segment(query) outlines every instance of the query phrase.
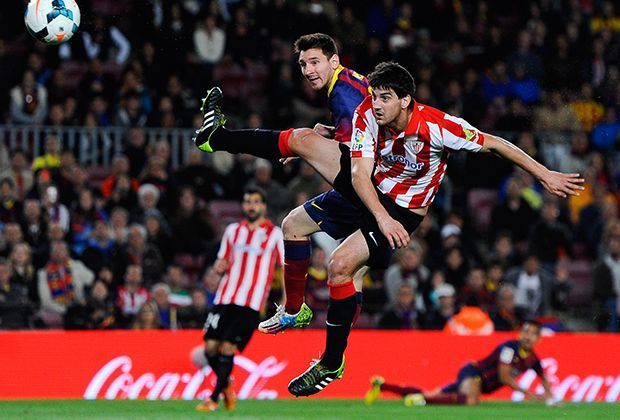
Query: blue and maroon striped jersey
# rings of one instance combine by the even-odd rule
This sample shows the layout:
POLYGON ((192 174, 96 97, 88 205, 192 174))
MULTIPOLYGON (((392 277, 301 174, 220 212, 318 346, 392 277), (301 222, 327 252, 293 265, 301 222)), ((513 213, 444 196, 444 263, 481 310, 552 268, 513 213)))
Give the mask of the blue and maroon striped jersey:
POLYGON ((510 365, 514 377, 532 368, 540 377, 544 374, 538 357, 533 351, 527 351, 520 347, 518 340, 509 340, 497 346, 491 354, 484 359, 471 363, 481 372, 482 390, 485 393, 491 392, 499 388, 504 385, 500 381, 498 371, 500 363, 510 365))
POLYGON ((368 81, 365 77, 350 69, 340 66, 335 72, 328 88, 328 94, 329 108, 332 115, 332 119, 335 130, 335 135, 334 140, 342 142, 350 142, 352 133, 352 121, 355 110, 360 104, 366 96, 370 94, 368 81))

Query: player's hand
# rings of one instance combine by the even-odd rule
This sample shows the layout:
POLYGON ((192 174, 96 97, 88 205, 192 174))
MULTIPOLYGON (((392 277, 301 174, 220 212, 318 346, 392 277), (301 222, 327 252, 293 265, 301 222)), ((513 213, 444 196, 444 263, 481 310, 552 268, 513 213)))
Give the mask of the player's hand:
POLYGON ((219 259, 214 263, 213 267, 215 271, 218 275, 221 275, 225 273, 229 266, 229 262, 223 259, 219 259))
POLYGON ((291 162, 295 160, 299 159, 299 157, 289 157, 285 158, 280 158, 279 161, 281 163, 284 165, 286 165, 291 162))
POLYGON ((554 171, 548 171, 544 176, 540 178, 540 181, 547 191, 554 195, 565 198, 569 195, 580 195, 580 192, 585 189, 583 186, 584 179, 580 177, 580 175, 576 173, 567 174, 554 171))
POLYGON ((388 215, 377 218, 377 223, 382 233, 387 239, 392 249, 405 247, 409 242, 410 238, 408 233, 403 226, 403 225, 388 215))
POLYGON ((334 127, 328 126, 318 123, 314 126, 313 130, 318 134, 326 138, 333 138, 335 129, 334 127))

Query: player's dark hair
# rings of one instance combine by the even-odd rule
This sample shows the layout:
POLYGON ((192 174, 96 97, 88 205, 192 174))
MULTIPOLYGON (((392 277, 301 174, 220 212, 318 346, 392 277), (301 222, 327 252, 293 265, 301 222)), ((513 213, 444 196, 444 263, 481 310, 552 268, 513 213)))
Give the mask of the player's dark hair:
POLYGON ((249 187, 244 190, 244 191, 243 195, 250 194, 257 194, 260 196, 263 203, 266 203, 266 192, 262 188, 256 187, 249 187))
POLYGON ((294 42, 294 52, 298 54, 303 51, 315 48, 321 49, 324 55, 329 59, 334 55, 338 54, 338 50, 334 39, 328 35, 321 33, 315 33, 311 34, 303 35, 294 42))
POLYGON ((528 325, 533 326, 538 329, 539 334, 543 326, 537 321, 532 319, 528 319, 523 322, 523 326, 528 325))
POLYGON ((416 87, 414 79, 410 72, 402 66, 395 62, 382 62, 376 66, 372 73, 368 75, 369 84, 374 89, 393 89, 399 98, 403 98, 408 95, 413 99, 416 89, 416 87))

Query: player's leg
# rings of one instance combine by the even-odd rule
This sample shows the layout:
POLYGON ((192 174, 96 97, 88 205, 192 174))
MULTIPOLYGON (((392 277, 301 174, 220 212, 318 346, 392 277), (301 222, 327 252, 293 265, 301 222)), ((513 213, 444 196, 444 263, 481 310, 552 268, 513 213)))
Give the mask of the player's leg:
POLYGON ((211 89, 203 100, 203 107, 201 108, 204 118, 203 126, 195 133, 194 142, 199 149, 206 152, 225 151, 232 153, 247 153, 259 157, 270 159, 298 156, 305 160, 312 166, 331 184, 340 170, 338 164, 340 156, 339 143, 325 138, 308 128, 292 129, 284 131, 278 131, 258 129, 252 130, 229 130, 224 127, 226 121, 221 109, 223 95, 220 89, 216 87, 211 89))
MULTIPOLYGON (((459 370, 457 381, 444 387, 438 392, 425 394, 423 400, 425 404, 437 405, 442 404, 466 404, 470 405, 477 404, 481 392, 481 388, 479 376, 479 372, 471 364, 467 364, 459 370)), ((412 401, 419 401, 419 396, 414 393, 411 397, 412 401)), ((421 405, 415 403, 411 405, 421 405)))
MULTIPOLYGON (((217 376, 218 368, 220 343, 218 340, 210 339, 205 339, 205 343, 204 352, 209 365, 215 375, 217 376)), ((218 409, 218 405, 217 400, 213 400, 213 394, 207 398, 195 407, 197 411, 206 412, 214 411, 218 409)))
POLYGON ((478 405, 481 393, 481 385, 480 381, 478 377, 470 377, 462 381, 459 388, 459 394, 465 396, 465 404, 470 405, 478 405))
POLYGON ((219 401, 220 394, 229 387, 230 381, 230 376, 234 366, 234 357, 236 350, 236 345, 227 340, 221 342, 219 350, 217 367, 215 371, 217 378, 215 387, 211 395, 211 399, 215 402, 219 401))
POLYGON ((369 257, 369 250, 363 234, 358 230, 344 241, 333 253, 328 268, 328 284, 330 291, 330 296, 326 324, 326 346, 321 360, 314 364, 304 373, 291 381, 288 388, 291 393, 296 396, 307 396, 312 395, 320 391, 334 380, 342 377, 344 370, 344 353, 351 327, 357 308, 356 290, 353 284, 353 276, 358 269, 362 267, 369 257))

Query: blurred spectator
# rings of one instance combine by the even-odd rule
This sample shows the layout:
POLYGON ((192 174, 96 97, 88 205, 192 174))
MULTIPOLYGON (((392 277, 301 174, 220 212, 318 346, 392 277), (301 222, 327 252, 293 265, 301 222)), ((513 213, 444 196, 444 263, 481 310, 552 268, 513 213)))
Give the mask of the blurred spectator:
POLYGON ((186 165, 181 168, 176 172, 175 177, 179 185, 191 187, 199 199, 208 200, 223 195, 223 187, 217 183, 216 178, 217 176, 214 171, 203 162, 204 153, 195 148, 188 152, 188 157, 186 165))
POLYGON ((151 244, 159 250, 165 263, 167 264, 172 260, 175 247, 174 248, 175 243, 173 240, 168 224, 160 212, 151 210, 152 211, 147 211, 145 219, 145 226, 147 234, 147 243, 151 244))
POLYGON ((586 133, 590 133, 595 125, 601 121, 604 115, 604 107, 599 102, 594 99, 592 86, 585 82, 581 87, 579 99, 572 101, 570 105, 581 123, 582 128, 586 133))
POLYGON ((135 319, 131 325, 132 330, 138 330, 159 329, 162 327, 158 309, 155 302, 148 302, 144 303, 136 314, 135 319))
POLYGON ((208 244, 213 238, 213 232, 206 209, 200 206, 194 193, 191 188, 185 187, 180 191, 178 205, 172 218, 173 248, 176 254, 181 254, 185 253, 195 255, 201 255, 205 253, 208 244))
POLYGON ((425 328, 435 330, 442 330, 446 324, 446 323, 457 311, 455 293, 454 287, 450 284, 444 283, 435 288, 434 293, 438 302, 438 307, 426 313, 424 324, 425 328))
POLYGON ((255 170, 254 179, 247 183, 245 188, 250 189, 258 188, 264 190, 266 194, 269 213, 269 218, 276 220, 281 213, 289 206, 289 194, 286 189, 281 186, 278 182, 272 179, 272 165, 269 161, 262 159, 257 159, 255 165, 255 170))
POLYGON ((395 304, 399 295, 400 285, 407 284, 413 289, 414 293, 420 290, 428 291, 430 288, 430 270, 422 264, 423 252, 421 246, 413 240, 409 246, 399 251, 396 257, 397 263, 393 264, 385 271, 384 280, 385 292, 391 304, 395 304))
POLYGON ((173 264, 168 267, 166 278, 166 283, 170 289, 169 299, 168 300, 171 305, 177 307, 182 307, 189 306, 192 302, 189 292, 185 287, 186 281, 182 268, 178 265, 173 264))
POLYGON ((418 329, 418 322, 419 312, 416 306, 416 296, 414 288, 410 285, 406 283, 402 283, 398 289, 396 298, 386 311, 382 315, 378 323, 379 328, 394 329, 418 329))
POLYGON ((310 259, 310 264, 308 268, 307 281, 305 302, 312 308, 316 308, 320 311, 326 311, 328 306, 329 296, 329 292, 327 284, 327 279, 328 275, 327 268, 327 257, 326 252, 321 248, 317 246, 313 247, 310 259))
POLYGON ((146 242, 146 229, 140 225, 134 224, 129 227, 127 243, 115 249, 112 256, 112 268, 115 279, 121 279, 128 266, 134 264, 140 264, 145 286, 148 287, 160 280, 164 270, 164 262, 160 252, 155 246, 146 242))
POLYGON ((206 296, 207 306, 211 309, 214 305, 214 301, 218 288, 221 277, 215 270, 213 266, 209 266, 206 270, 202 278, 202 286, 206 296))
POLYGON ((610 107, 605 110, 605 119, 600 123, 595 126, 592 135, 593 145, 599 150, 607 151, 615 148, 620 141, 620 121, 617 117, 615 109, 610 107))
POLYGON ((497 293, 497 309, 490 314, 496 331, 511 331, 518 330, 524 319, 520 309, 516 308, 515 295, 515 289, 513 285, 507 284, 500 288, 497 293))
POLYGON ((72 210, 71 217, 72 250, 76 255, 81 256, 88 243, 90 237, 95 228, 95 222, 98 220, 107 220, 107 216, 104 211, 98 208, 94 198, 92 190, 88 189, 84 189, 80 191, 78 201, 72 210))
POLYGON ((21 223, 21 230, 23 233, 25 241, 31 246, 33 250, 38 250, 42 248, 46 241, 47 229, 47 222, 43 216, 39 202, 33 199, 26 199, 24 202, 24 208, 23 217, 21 223))
POLYGON ((0 330, 13 329, 21 329, 29 327, 29 316, 32 310, 32 305, 29 300, 28 288, 22 283, 12 281, 10 266, 5 259, 0 259, 0 330))
POLYGON ((45 87, 36 82, 34 73, 28 69, 23 75, 21 83, 10 90, 10 116, 13 123, 18 124, 26 124, 37 125, 42 124, 47 115, 48 106, 47 99, 47 91, 45 87))
POLYGON ((555 293, 562 287, 555 279, 552 274, 542 269, 538 257, 534 254, 529 254, 525 259, 521 267, 516 267, 508 271, 505 276, 505 283, 513 285, 516 289, 515 300, 517 307, 529 318, 548 314, 551 309, 555 293))
POLYGON ((44 148, 44 154, 34 159, 32 165, 32 169, 35 173, 43 169, 48 169, 52 171, 57 170, 60 166, 61 159, 60 158, 60 148, 61 148, 59 139, 54 135, 50 135, 45 139, 44 148))
POLYGON ((93 285, 91 289, 89 298, 84 302, 76 302, 69 307, 64 317, 64 325, 65 329, 106 329, 114 327, 115 317, 115 309, 113 301, 110 298, 108 288, 104 282, 97 280, 93 285))
POLYGON ((301 161, 299 167, 299 172, 297 176, 292 179, 287 185, 288 195, 292 198, 297 196, 301 192, 305 193, 309 197, 314 197, 318 195, 321 183, 320 177, 312 167, 306 161, 301 161))
POLYGON ((529 205, 521 196, 522 185, 517 179, 512 178, 508 181, 506 190, 507 194, 504 202, 498 204, 493 208, 491 218, 492 233, 496 236, 501 230, 509 233, 515 242, 522 242, 527 239, 530 228, 537 218, 535 211, 529 205))
MULTIPOLYGON (((103 180, 101 184, 101 191, 103 198, 107 199, 111 197, 116 190, 119 182, 119 178, 123 175, 129 176, 129 159, 124 155, 119 155, 113 158, 111 173, 108 177, 103 180)), ((139 184, 136 178, 129 178, 129 188, 135 192, 138 192, 139 184)), ((134 204, 133 202, 128 204, 134 204)))
POLYGON ((99 272, 104 267, 110 266, 112 255, 116 245, 114 241, 112 240, 108 223, 103 219, 98 219, 94 222, 92 231, 89 235, 85 245, 84 250, 81 256, 82 261, 92 270, 95 272, 99 272))
POLYGON ((217 26, 216 16, 211 15, 207 15, 201 24, 199 24, 194 32, 193 37, 196 52, 199 62, 205 66, 203 76, 210 81, 211 73, 211 68, 220 61, 224 53, 224 48, 226 41, 226 32, 217 26))
POLYGON ((142 286, 143 279, 142 276, 142 268, 138 265, 129 265, 124 274, 124 285, 118 288, 116 304, 118 312, 118 325, 122 327, 126 327, 131 323, 141 307, 150 300, 151 296, 147 289, 142 286))
POLYGON ((25 155, 23 151, 19 149, 11 151, 11 157, 10 168, 5 169, 0 172, 0 179, 4 179, 7 178, 12 180, 16 190, 18 200, 23 200, 26 194, 32 187, 34 182, 33 179, 33 175, 30 169, 25 155))
POLYGON ((177 308, 170 305, 170 287, 164 283, 158 283, 153 286, 151 291, 152 297, 152 301, 158 313, 158 317, 161 323, 161 328, 170 329, 177 329, 178 325, 177 314, 177 308))
POLYGON ((479 267, 474 267, 469 271, 466 283, 461 290, 459 300, 464 303, 467 302, 475 302, 479 307, 487 312, 492 309, 495 304, 495 299, 493 295, 486 290, 485 283, 485 273, 483 269, 479 267))
POLYGON ((555 131, 559 132, 568 131, 577 131, 581 129, 577 116, 573 110, 567 104, 563 99, 561 91, 553 90, 548 94, 547 99, 543 104, 535 108, 534 129, 538 131, 555 131))
POLYGON ((32 261, 32 257, 30 248, 27 243, 21 242, 14 246, 9 256, 9 260, 11 275, 11 283, 21 284, 23 286, 28 290, 28 298, 32 305, 38 305, 40 300, 39 297, 37 275, 35 268, 32 261))
POLYGON ((532 227, 530 239, 530 251, 537 256, 540 262, 550 270, 552 270, 558 260, 573 256, 572 235, 568 226, 559 220, 560 212, 556 199, 549 199, 543 205, 541 213, 541 219, 532 227))
POLYGON ((2 178, 0 181, 0 223, 4 224, 11 222, 17 222, 21 216, 22 212, 22 205, 16 194, 13 181, 11 178, 2 178))
POLYGON ((41 198, 41 203, 47 219, 48 223, 56 223, 61 227, 64 232, 69 232, 70 224, 71 217, 69 211, 65 205, 59 202, 58 189, 53 185, 49 185, 41 198))
POLYGON ((196 329, 201 328, 204 324, 209 312, 209 308, 207 304, 206 294, 204 290, 199 288, 196 288, 190 291, 191 304, 180 308, 178 312, 178 317, 181 328, 188 329, 196 329))
POLYGON ((39 316, 46 326, 53 327, 62 327, 62 318, 71 304, 85 301, 85 288, 91 285, 94 279, 94 274, 81 261, 70 259, 68 247, 65 242, 57 241, 51 244, 51 253, 49 262, 38 273, 38 287, 41 304, 41 309, 39 316))
POLYGON ((566 173, 578 173, 583 174, 587 166, 589 146, 587 136, 581 132, 576 132, 573 136, 571 142, 570 154, 562 158, 559 163, 559 170, 566 173))
POLYGON ((126 243, 128 235, 128 229, 129 215, 127 210, 120 207, 116 207, 111 210, 110 217, 111 237, 114 242, 118 245, 123 245, 126 243))
POLYGON ((601 257, 595 264, 592 271, 594 297, 597 303, 596 314, 597 327, 602 331, 620 332, 620 306, 617 301, 620 296, 620 223, 616 221, 606 227, 604 238, 605 248, 604 253, 601 257))

